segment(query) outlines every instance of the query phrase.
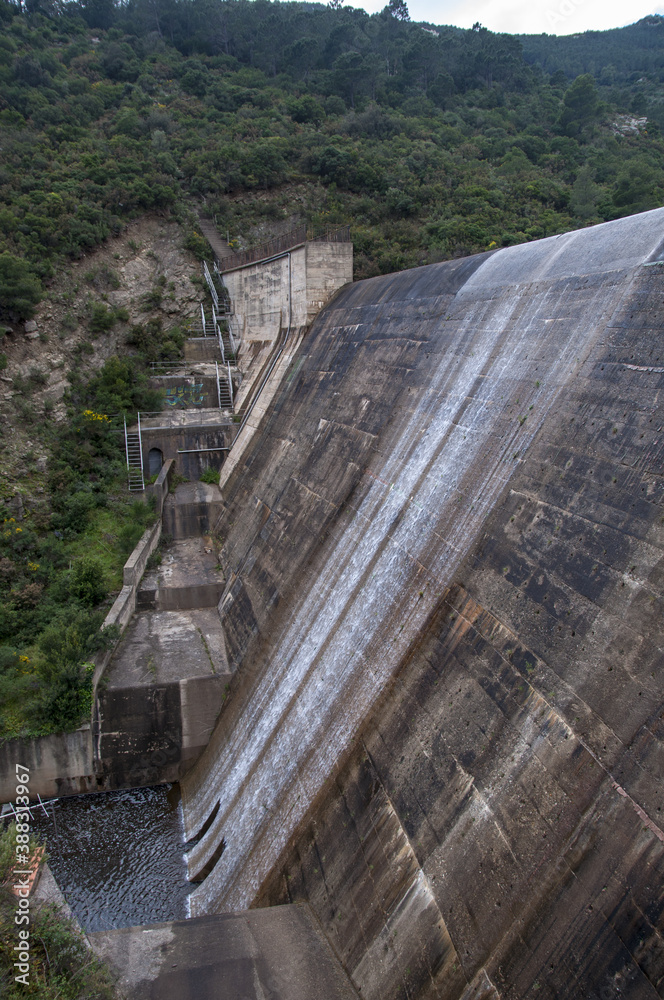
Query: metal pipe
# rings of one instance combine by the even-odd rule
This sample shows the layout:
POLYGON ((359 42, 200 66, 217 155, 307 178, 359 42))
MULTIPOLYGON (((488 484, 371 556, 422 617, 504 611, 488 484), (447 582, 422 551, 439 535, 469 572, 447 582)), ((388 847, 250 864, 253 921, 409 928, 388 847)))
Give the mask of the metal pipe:
POLYGON ((209 452, 224 451, 229 451, 231 446, 225 447, 206 448, 196 449, 178 449, 176 454, 195 453, 209 452))

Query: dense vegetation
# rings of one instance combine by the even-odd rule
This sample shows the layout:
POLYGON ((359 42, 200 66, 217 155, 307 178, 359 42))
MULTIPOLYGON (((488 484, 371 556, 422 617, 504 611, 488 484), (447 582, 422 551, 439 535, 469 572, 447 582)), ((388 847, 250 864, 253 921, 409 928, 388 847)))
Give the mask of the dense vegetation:
POLYGON ((99 631, 108 609, 107 592, 121 589, 121 568, 147 525, 154 521, 154 507, 127 497, 120 421, 109 415, 153 408, 160 401, 134 359, 111 357, 97 376, 87 381, 75 378, 69 396, 69 419, 45 429, 52 456, 48 466, 49 512, 29 511, 21 520, 5 515, 0 530, 0 737, 40 734, 77 727, 90 713, 93 654, 117 638, 111 630, 99 631))
MULTIPOLYGON (((411 23, 404 0, 395 0, 373 17, 333 0, 329 5, 263 0, 30 0, 17 4, 0 0, 0 121, 3 157, 0 169, 0 323, 27 320, 64 264, 94 249, 142 212, 161 212, 182 221, 187 247, 202 256, 207 246, 192 224, 192 209, 202 208, 240 244, 304 219, 313 225, 352 223, 357 278, 519 242, 659 206, 664 197, 664 107, 662 100, 664 18, 649 17, 630 28, 566 38, 512 36, 411 23)), ((119 567, 150 515, 145 507, 131 506, 121 485, 119 439, 110 414, 153 408, 139 365, 114 357, 92 381, 72 371, 68 422, 40 429, 50 449, 47 509, 18 522, 7 508, 0 538, 0 733, 6 736, 76 726, 89 706, 91 656, 99 645, 105 594, 118 587, 119 567)), ((127 347, 143 360, 177 356, 182 337, 148 325, 132 329, 127 347)), ((91 335, 103 333, 119 318, 101 301, 90 316, 91 335)))
MULTIPOLYGON (((31 997, 47 1000, 113 1000, 117 995, 110 972, 91 952, 82 936, 54 905, 31 903, 30 920, 29 931, 29 970, 27 982, 16 982, 15 977, 19 972, 14 964, 17 960, 16 947, 22 943, 15 920, 18 900, 10 892, 7 886, 13 883, 12 869, 15 865, 16 825, 12 823, 5 829, 0 831, 0 988, 6 1000, 31 997)), ((29 842, 33 850, 39 846, 31 835, 29 842)))
POLYGON ((241 0, 89 0, 61 4, 51 0, 29 0, 23 9, 1 0, 0 69, 4 165, 0 175, 0 268, 7 277, 1 305, 7 318, 25 317, 59 259, 84 252, 121 227, 128 216, 147 210, 171 211, 188 202, 202 202, 235 237, 245 237, 251 223, 289 216, 296 207, 314 223, 352 221, 359 276, 538 237, 659 205, 664 191, 663 143, 659 133, 664 19, 654 16, 620 31, 587 34, 572 40, 541 37, 520 40, 488 31, 414 25, 399 0, 377 15, 330 5, 241 0), (288 186, 307 181, 310 195, 294 207, 288 186), (622 115, 648 117, 631 132, 622 115), (238 196, 248 192, 270 193, 253 201, 238 196))

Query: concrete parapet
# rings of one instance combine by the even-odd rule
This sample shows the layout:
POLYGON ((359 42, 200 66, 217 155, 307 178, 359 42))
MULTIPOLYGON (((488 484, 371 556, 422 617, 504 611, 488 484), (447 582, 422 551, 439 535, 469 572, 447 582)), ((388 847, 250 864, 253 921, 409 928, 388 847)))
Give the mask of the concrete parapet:
POLYGON ((155 496, 156 500, 159 517, 161 517, 165 500, 168 495, 170 487, 170 482, 175 469, 175 463, 173 457, 165 460, 159 475, 153 484, 146 485, 145 492, 147 496, 155 496))
POLYGON ((146 530, 125 564, 123 571, 123 580, 124 586, 129 586, 136 589, 142 577, 149 557, 157 546, 161 535, 161 521, 157 521, 153 527, 146 530))
POLYGON ((92 738, 90 725, 86 724, 72 733, 55 734, 29 739, 10 740, 0 746, 0 802, 14 801, 16 793, 16 764, 24 765, 29 771, 29 791, 31 799, 39 795, 43 798, 82 793, 97 790, 93 764, 92 738))

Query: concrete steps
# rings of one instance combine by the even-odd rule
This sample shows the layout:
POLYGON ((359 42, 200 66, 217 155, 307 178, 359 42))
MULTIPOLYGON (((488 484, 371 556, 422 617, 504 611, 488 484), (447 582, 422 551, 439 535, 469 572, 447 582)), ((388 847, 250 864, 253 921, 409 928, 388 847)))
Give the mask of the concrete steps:
POLYGON ((160 565, 143 576, 137 595, 137 611, 157 610, 170 611, 200 608, 216 608, 224 588, 223 576, 217 568, 218 558, 209 537, 201 536, 176 540, 164 548, 160 565))
POLYGON ((199 537, 213 530, 223 507, 221 492, 218 486, 199 482, 192 482, 179 485, 175 493, 168 496, 165 501, 162 515, 164 532, 176 540, 199 537))
POLYGON ((210 520, 215 518, 220 496, 219 487, 197 482, 180 485, 166 500, 163 510, 164 534, 177 535, 164 546, 161 564, 145 574, 137 592, 136 610, 111 658, 98 693, 96 731, 99 776, 105 788, 131 787, 179 780, 207 745, 233 676, 227 661, 225 639, 217 607, 224 585, 216 552, 207 531, 210 520))
POLYGON ((199 217, 199 225, 203 234, 210 245, 218 260, 233 256, 234 252, 228 244, 226 240, 222 238, 218 230, 212 221, 199 217))

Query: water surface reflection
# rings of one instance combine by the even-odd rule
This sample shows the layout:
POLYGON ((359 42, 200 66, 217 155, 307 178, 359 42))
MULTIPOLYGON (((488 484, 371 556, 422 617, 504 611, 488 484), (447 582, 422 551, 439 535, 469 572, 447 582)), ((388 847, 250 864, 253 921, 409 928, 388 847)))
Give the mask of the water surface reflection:
POLYGON ((165 785, 63 798, 48 805, 48 819, 41 810, 33 810, 33 830, 47 842, 49 865, 73 912, 85 930, 94 931, 187 917, 187 897, 193 886, 187 882, 183 851, 183 831, 179 786, 165 785))

